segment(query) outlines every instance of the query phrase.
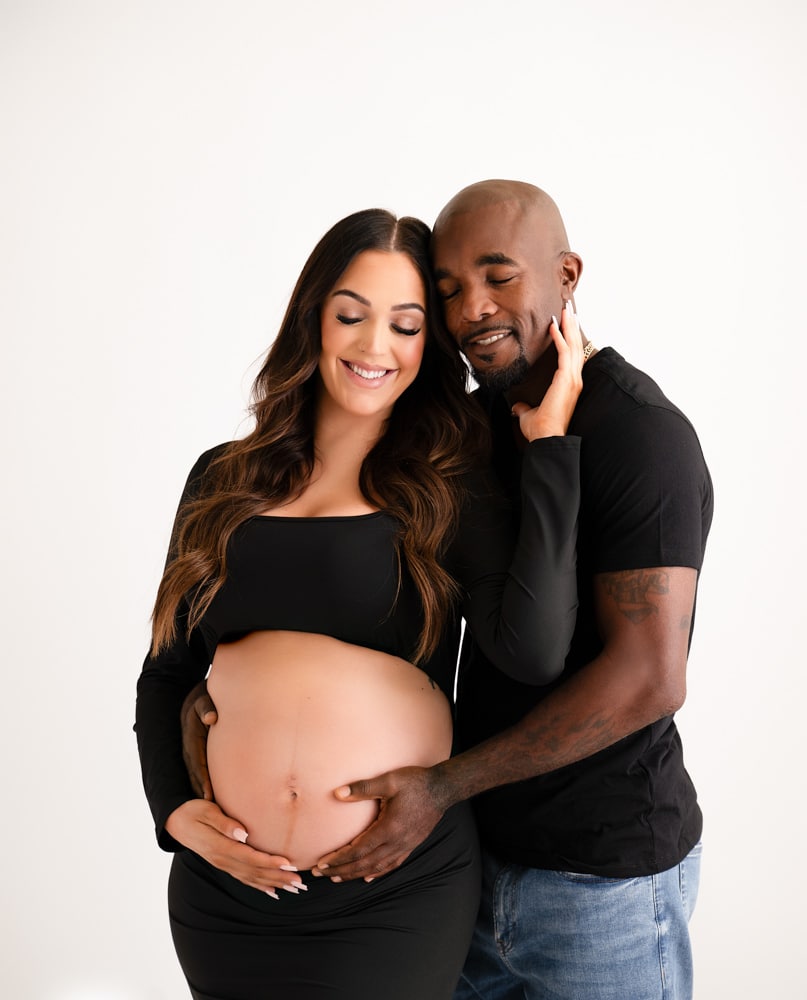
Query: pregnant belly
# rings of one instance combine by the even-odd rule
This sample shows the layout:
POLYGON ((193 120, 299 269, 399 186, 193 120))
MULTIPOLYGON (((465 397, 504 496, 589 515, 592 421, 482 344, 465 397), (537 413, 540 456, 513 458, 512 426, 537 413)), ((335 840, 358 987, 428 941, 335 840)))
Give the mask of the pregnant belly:
POLYGON ((218 712, 218 721, 209 731, 208 760, 215 799, 225 812, 245 826, 250 846, 285 857, 300 869, 309 868, 326 853, 350 841, 377 816, 377 802, 342 803, 333 796, 336 787, 404 765, 428 766, 449 757, 452 738, 451 712, 447 699, 422 671, 402 659, 320 635, 277 631, 253 633, 237 642, 218 646, 207 685, 218 712))

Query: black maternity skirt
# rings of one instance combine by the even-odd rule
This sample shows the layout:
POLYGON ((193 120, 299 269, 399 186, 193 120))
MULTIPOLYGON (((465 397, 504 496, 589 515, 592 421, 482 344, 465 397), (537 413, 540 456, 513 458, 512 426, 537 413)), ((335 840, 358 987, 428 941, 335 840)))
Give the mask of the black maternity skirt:
POLYGON ((167 891, 174 947, 195 1000, 451 1000, 470 941, 478 907, 480 872, 477 838, 469 808, 465 803, 450 810, 423 844, 397 870, 369 884, 362 881, 336 883, 301 872, 309 891, 294 895, 279 889, 278 901, 220 871, 188 850, 175 855, 167 891))

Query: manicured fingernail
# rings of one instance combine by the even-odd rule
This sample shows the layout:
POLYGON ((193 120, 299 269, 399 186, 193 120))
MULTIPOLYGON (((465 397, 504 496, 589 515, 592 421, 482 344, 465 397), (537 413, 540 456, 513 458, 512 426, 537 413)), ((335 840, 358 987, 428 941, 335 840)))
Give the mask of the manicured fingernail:
POLYGON ((290 884, 299 890, 308 891, 308 887, 302 881, 296 881, 290 884))
POLYGON ((329 865, 326 863, 321 863, 316 866, 317 869, 321 872, 329 868, 329 865))
POLYGON ((280 899, 276 891, 271 889, 268 889, 264 891, 268 895, 276 900, 280 899))
POLYGON ((369 884, 370 883, 371 883, 374 881, 374 877, 365 877, 364 881, 369 884))
POLYGON ((559 324, 558 320, 554 314, 552 316, 552 321, 555 326, 559 329, 559 324))
POLYGON ((246 843, 248 836, 247 832, 241 828, 236 828, 233 832, 233 838, 242 843, 246 843))
POLYGON ((319 878, 323 877, 323 873, 315 868, 311 870, 311 873, 313 877, 319 878))
POLYGON ((565 307, 563 307, 571 313, 575 312, 574 311, 574 308, 571 300, 566 300, 565 307))
POLYGON ((286 891, 293 894, 299 894, 299 890, 289 885, 283 885, 282 888, 286 891))
POLYGON ((296 872, 299 870, 297 867, 290 865, 280 865, 280 870, 291 872, 296 872))
POLYGON ((342 881, 341 877, 336 876, 331 878, 331 881, 335 883, 341 883, 342 881))

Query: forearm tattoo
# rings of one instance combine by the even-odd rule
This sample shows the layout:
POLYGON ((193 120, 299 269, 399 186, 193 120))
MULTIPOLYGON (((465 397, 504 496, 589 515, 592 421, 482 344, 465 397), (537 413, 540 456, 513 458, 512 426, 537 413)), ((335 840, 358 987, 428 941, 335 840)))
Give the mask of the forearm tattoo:
POLYGON ((604 582, 607 593, 615 602, 622 615, 635 624, 639 624, 659 611, 652 598, 669 593, 669 576, 665 571, 654 570, 637 570, 604 575, 604 582))

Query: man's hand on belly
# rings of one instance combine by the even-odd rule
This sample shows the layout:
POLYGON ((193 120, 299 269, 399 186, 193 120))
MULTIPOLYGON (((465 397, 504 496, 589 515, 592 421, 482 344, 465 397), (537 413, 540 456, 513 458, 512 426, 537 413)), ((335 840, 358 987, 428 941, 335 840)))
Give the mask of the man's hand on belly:
POLYGON ((207 764, 207 740, 209 727, 217 721, 217 714, 215 706, 207 691, 206 681, 202 681, 193 688, 186 697, 180 713, 182 731, 183 757, 195 795, 208 801, 213 801, 213 792, 207 764))
POLYGON ((374 798, 380 801, 379 817, 351 843, 323 857, 312 871, 314 876, 326 876, 335 881, 346 881, 361 878, 370 881, 399 867, 416 847, 429 835, 446 810, 438 801, 431 768, 405 767, 390 771, 371 779, 356 781, 335 791, 336 797, 347 803, 374 798))

